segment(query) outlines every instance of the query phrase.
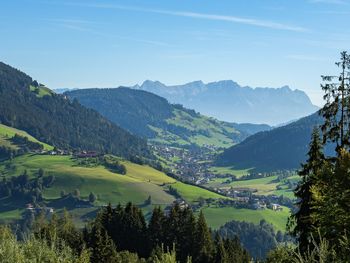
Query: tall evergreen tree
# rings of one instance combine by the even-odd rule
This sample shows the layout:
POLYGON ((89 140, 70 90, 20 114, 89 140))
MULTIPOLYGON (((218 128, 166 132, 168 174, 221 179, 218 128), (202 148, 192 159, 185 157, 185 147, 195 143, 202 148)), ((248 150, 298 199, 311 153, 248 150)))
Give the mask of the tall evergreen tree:
POLYGON ((323 134, 323 144, 328 141, 336 143, 336 150, 346 147, 350 147, 350 129, 349 131, 350 123, 350 81, 349 77, 350 69, 350 57, 345 50, 341 54, 340 61, 335 63, 340 69, 339 76, 321 76, 324 82, 321 86, 324 92, 325 92, 324 99, 326 103, 319 113, 324 117, 325 123, 321 126, 323 134))
POLYGON ((177 237, 178 243, 177 242, 176 246, 178 249, 178 259, 182 262, 186 262, 188 255, 192 257, 194 253, 193 252, 195 248, 195 244, 196 240, 195 241, 196 225, 196 221, 195 217, 191 208, 187 207, 180 212, 180 224, 181 226, 178 238, 177 237))
POLYGON ((183 227, 180 221, 181 219, 181 210, 180 206, 176 203, 171 209, 169 214, 166 219, 164 226, 164 244, 166 248, 170 248, 174 245, 172 244, 177 244, 181 234, 181 228, 183 227))
POLYGON ((294 224, 291 228, 294 227, 291 232, 296 237, 299 242, 299 247, 304 253, 312 243, 312 237, 315 233, 315 224, 312 219, 311 215, 313 212, 313 201, 312 188, 318 179, 317 176, 324 165, 325 159, 323 152, 323 147, 320 139, 320 135, 318 129, 314 128, 310 145, 309 146, 308 158, 305 164, 302 165, 302 168, 299 174, 302 178, 294 192, 298 200, 296 204, 298 208, 298 211, 292 215, 291 219, 294 224))
POLYGON ((193 262, 198 263, 207 263, 212 262, 212 258, 214 250, 213 245, 213 243, 210 231, 207 225, 203 212, 201 211, 198 218, 196 226, 195 239, 195 248, 194 253, 193 262))
POLYGON ((212 260, 216 263, 229 263, 229 258, 226 251, 223 240, 222 239, 218 233, 216 233, 214 242, 215 244, 215 253, 214 260, 212 260))
POLYGON ((312 190, 314 198, 313 204, 314 208, 314 211, 311 218, 317 223, 321 237, 326 239, 337 251, 341 250, 342 244, 341 245, 343 239, 348 238, 350 231, 350 213, 349 215, 350 207, 350 153, 342 148, 334 166, 329 164, 322 170, 321 177, 322 178, 312 190))
POLYGON ((228 262, 233 263, 246 263, 251 262, 250 256, 249 255, 246 249, 243 248, 237 236, 235 238, 231 239, 225 239, 223 240, 228 260, 228 262))
POLYGON ((92 263, 106 263, 117 262, 118 257, 115 245, 112 240, 108 235, 106 231, 99 222, 95 222, 90 232, 87 236, 87 245, 91 250, 91 254, 90 258, 92 263))
POLYGON ((160 207, 156 207, 153 211, 148 227, 148 236, 150 243, 151 244, 149 244, 151 248, 155 248, 158 246, 160 247, 164 242, 164 237, 163 235, 164 231, 164 227, 165 217, 164 213, 160 207))

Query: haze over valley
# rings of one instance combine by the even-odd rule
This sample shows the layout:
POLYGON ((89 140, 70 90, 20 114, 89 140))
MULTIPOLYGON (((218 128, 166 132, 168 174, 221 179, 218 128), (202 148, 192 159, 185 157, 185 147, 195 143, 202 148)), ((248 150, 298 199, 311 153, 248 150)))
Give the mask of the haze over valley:
POLYGON ((136 0, 66 0, 58 1, 12 0, 0 2, 0 30, 3 37, 0 43, 0 262, 33 263, 259 263, 350 262, 350 64, 348 19, 350 4, 349 0, 317 0, 287 1, 259 0, 186 1, 136 0))

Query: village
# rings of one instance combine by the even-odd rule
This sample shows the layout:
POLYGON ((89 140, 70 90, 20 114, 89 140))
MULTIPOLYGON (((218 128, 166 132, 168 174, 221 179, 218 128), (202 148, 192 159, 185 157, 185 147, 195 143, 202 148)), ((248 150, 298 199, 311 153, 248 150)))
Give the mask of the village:
MULTIPOLYGON (((266 209, 270 209, 274 211, 282 211, 284 206, 292 208, 294 203, 289 199, 282 196, 272 195, 267 196, 263 195, 253 194, 258 190, 250 188, 230 188, 206 187, 204 186, 214 179, 219 177, 230 178, 232 182, 237 178, 230 174, 216 174, 210 171, 211 164, 215 158, 212 147, 207 147, 186 149, 186 150, 175 147, 160 145, 152 145, 152 149, 164 160, 170 171, 173 174, 178 178, 187 183, 193 184, 210 190, 225 196, 232 198, 232 200, 222 200, 216 205, 223 206, 232 206, 240 208, 245 208, 257 210, 266 209)), ((243 178, 247 179, 265 176, 259 172, 257 174, 248 174, 243 178)), ((209 199, 204 203, 210 203, 209 199)), ((183 200, 179 200, 180 202, 184 202, 183 200)))

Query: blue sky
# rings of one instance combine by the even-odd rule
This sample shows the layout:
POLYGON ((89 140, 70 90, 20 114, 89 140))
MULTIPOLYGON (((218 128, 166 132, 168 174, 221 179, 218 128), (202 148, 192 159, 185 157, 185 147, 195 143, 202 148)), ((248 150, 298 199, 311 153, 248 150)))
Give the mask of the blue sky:
POLYGON ((321 105, 320 75, 337 72, 334 63, 338 58, 340 51, 350 49, 350 0, 180 0, 133 0, 123 1, 101 0, 13 0, 0 2, 0 60, 18 68, 52 88, 83 87, 115 87, 121 85, 134 85, 147 79, 158 80, 167 84, 180 84, 196 80, 207 82, 225 79, 232 79, 242 85, 278 87, 285 85, 303 90, 309 95, 315 104, 321 105))

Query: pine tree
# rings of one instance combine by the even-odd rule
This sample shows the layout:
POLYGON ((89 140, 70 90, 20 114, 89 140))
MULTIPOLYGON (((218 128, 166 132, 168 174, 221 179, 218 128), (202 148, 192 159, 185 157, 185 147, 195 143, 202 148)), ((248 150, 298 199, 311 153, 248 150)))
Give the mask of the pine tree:
POLYGON ((340 240, 349 235, 350 231, 350 213, 349 215, 350 207, 350 153, 343 149, 341 149, 337 158, 335 165, 329 163, 321 173, 321 179, 318 183, 312 190, 314 198, 314 202, 313 203, 315 208, 312 217, 319 227, 319 233, 323 239, 324 238, 339 252, 342 246, 340 240))
POLYGON ((230 239, 224 239, 223 241, 227 256, 228 260, 228 262, 233 263, 246 263, 251 262, 249 254, 242 246, 237 236, 234 237, 236 238, 230 239))
POLYGON ((97 199, 97 196, 92 192, 90 192, 89 197, 89 201, 92 205, 97 199))
POLYGON ((324 82, 321 86, 324 92, 325 92, 324 99, 326 103, 319 113, 324 117, 325 122, 322 126, 323 140, 323 144, 328 141, 336 143, 337 147, 336 146, 337 153, 342 148, 350 146, 350 102, 349 98, 350 92, 350 81, 349 77, 350 61, 350 57, 345 50, 341 54, 340 61, 335 63, 341 70, 338 76, 321 76, 324 82))
POLYGON ((163 228, 165 220, 165 216, 164 213, 160 207, 156 207, 153 211, 148 227, 148 237, 150 241, 150 247, 153 249, 159 246, 164 243, 164 238, 163 234, 164 230, 163 228))
POLYGON ((189 256, 193 257, 193 253, 195 246, 196 223, 196 219, 191 208, 187 207, 180 212, 180 226, 181 224, 180 232, 178 238, 177 237, 178 241, 177 247, 179 252, 178 253, 178 259, 182 262, 186 262, 186 261, 188 257, 189 256))
POLYGON ((99 223, 100 222, 95 222, 87 238, 87 245, 91 250, 91 254, 90 258, 92 263, 104 263, 117 262, 118 257, 117 253, 116 248, 112 240, 108 235, 106 231, 99 223))
MULTIPOLYGON (((315 224, 313 221, 311 216, 313 212, 313 201, 312 188, 316 183, 318 179, 317 177, 325 161, 325 159, 318 129, 314 128, 311 142, 309 146, 308 158, 305 164, 302 165, 302 168, 299 174, 302 178, 294 192, 298 200, 296 204, 298 208, 298 211, 292 215, 290 222, 294 222, 294 229, 291 229, 291 233, 296 236, 299 243, 300 250, 304 252, 312 245, 312 234, 315 234, 315 224)), ((292 228, 293 224, 289 226, 292 228)))
POLYGON ((217 263, 229 263, 229 258, 226 251, 223 240, 222 239, 218 233, 216 233, 215 238, 215 253, 214 262, 217 263))
POLYGON ((178 204, 176 203, 171 209, 169 214, 164 223, 164 244, 166 248, 170 248, 174 245, 172 244, 176 244, 180 243, 178 241, 181 235, 181 230, 182 226, 180 221, 181 219, 181 210, 178 204))
POLYGON ((64 209, 63 214, 63 215, 58 221, 58 237, 78 254, 79 254, 83 251, 84 247, 83 237, 82 232, 75 227, 72 217, 66 209, 64 209))
POLYGON ((196 226, 195 239, 195 246, 194 253, 193 262, 198 263, 207 263, 212 262, 212 258, 214 250, 213 248, 213 244, 210 231, 207 225, 203 212, 201 211, 198 218, 196 226))

